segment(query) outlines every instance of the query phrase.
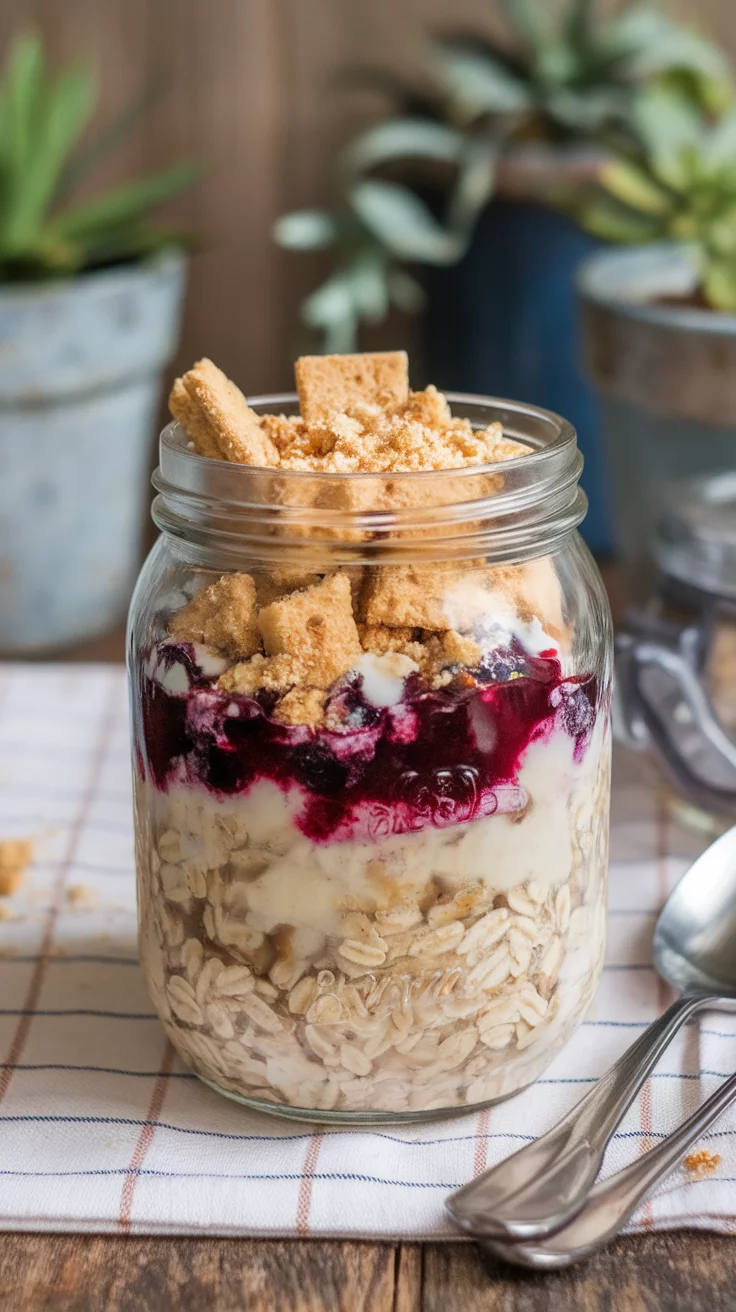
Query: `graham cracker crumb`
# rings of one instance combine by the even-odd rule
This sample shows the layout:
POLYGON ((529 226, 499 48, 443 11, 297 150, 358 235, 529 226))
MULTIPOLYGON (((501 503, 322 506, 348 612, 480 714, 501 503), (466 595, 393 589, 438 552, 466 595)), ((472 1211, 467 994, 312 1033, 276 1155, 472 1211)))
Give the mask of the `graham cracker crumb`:
POLYGON ((405 351, 319 356, 304 356, 296 361, 295 374, 302 418, 309 424, 325 423, 333 415, 349 415, 368 406, 386 410, 406 404, 408 397, 408 358, 405 351))
POLYGON ((207 358, 198 361, 182 378, 175 381, 169 399, 170 412, 185 430, 201 455, 216 456, 231 462, 272 468, 279 463, 278 451, 269 437, 262 429, 258 415, 249 407, 244 396, 232 381, 207 358))
POLYGON ((328 688, 351 667, 362 652, 352 608, 350 581, 346 574, 336 573, 316 585, 278 600, 260 611, 258 621, 266 652, 270 656, 288 655, 302 675, 299 682, 314 688, 328 688))
POLYGON ((294 726, 307 726, 315 728, 323 724, 326 692, 315 688, 294 688, 279 701, 273 711, 273 718, 287 725, 294 726))
POLYGON ((19 889, 24 877, 26 870, 33 858, 33 843, 31 839, 7 839, 0 842, 0 896, 9 896, 13 894, 19 889))
POLYGON ((220 690, 252 697, 260 690, 283 693, 304 682, 303 672, 292 656, 284 655, 268 658, 256 653, 250 661, 239 663, 224 672, 217 682, 217 686, 220 690))
POLYGON ((215 583, 202 590, 184 607, 173 615, 169 623, 169 634, 182 640, 203 644, 224 655, 241 658, 253 655, 261 645, 256 620, 256 588, 253 578, 249 574, 231 573, 224 575, 215 583))
POLYGON ((714 1174, 721 1162, 721 1155, 712 1153, 703 1148, 686 1155, 683 1162, 684 1167, 697 1179, 704 1179, 714 1174))
POLYGON ((481 646, 471 638, 455 631, 450 630, 439 634, 429 633, 425 635, 423 668, 430 677, 434 678, 449 668, 474 668, 479 664, 482 655, 481 646))
MULTIPOLYGON (((330 473, 405 473, 464 468, 471 465, 493 463, 529 453, 529 448, 504 437, 501 423, 493 423, 483 430, 474 430, 468 419, 452 418, 445 397, 430 385, 425 392, 411 393, 407 404, 388 410, 369 406, 353 415, 342 413, 323 417, 318 426, 308 423, 290 423, 288 443, 285 430, 279 438, 281 468, 330 473)), ((409 504, 423 504, 427 496, 436 501, 438 489, 411 488, 409 504)), ((402 490, 398 486, 392 490, 391 505, 402 490)))
POLYGON ((375 625, 359 624, 358 629, 361 642, 364 650, 377 655, 382 655, 391 652, 403 653, 407 645, 413 642, 415 630, 407 627, 390 628, 381 624, 375 625))

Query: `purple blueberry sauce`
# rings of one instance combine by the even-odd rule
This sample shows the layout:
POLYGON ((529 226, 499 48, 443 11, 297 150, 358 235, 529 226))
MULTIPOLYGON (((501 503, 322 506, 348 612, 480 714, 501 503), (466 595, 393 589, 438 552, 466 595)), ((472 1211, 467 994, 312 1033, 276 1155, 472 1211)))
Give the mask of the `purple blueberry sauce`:
POLYGON ((165 642, 158 647, 158 669, 151 675, 149 662, 140 662, 140 708, 135 729, 139 773, 163 792, 174 783, 204 786, 220 797, 245 793, 257 780, 271 780, 286 792, 298 787, 304 802, 293 820, 312 841, 374 840, 389 834, 451 825, 519 806, 518 773, 528 745, 560 727, 574 740, 575 759, 582 759, 594 724, 599 693, 595 677, 563 677, 556 652, 531 657, 517 645, 486 660, 467 683, 434 692, 415 674, 406 679, 403 701, 389 708, 376 708, 362 697, 361 676, 351 673, 332 690, 327 708, 339 729, 288 727, 271 718, 274 696, 261 693, 252 698, 220 691, 202 674, 189 644, 165 642), (186 672, 186 691, 170 692, 160 681, 161 670, 177 665, 186 672))

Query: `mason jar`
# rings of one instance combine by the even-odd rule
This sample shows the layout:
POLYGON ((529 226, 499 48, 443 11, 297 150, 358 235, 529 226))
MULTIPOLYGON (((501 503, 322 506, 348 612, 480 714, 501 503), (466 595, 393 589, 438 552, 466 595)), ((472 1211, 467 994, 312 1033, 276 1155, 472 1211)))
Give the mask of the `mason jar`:
MULTIPOLYGON (((153 516, 162 533, 143 568, 130 611, 129 648, 141 961, 153 1002, 179 1056, 211 1087, 256 1109, 325 1122, 419 1120, 487 1105, 532 1083, 581 1021, 598 984, 604 951, 609 795, 610 611, 598 571, 575 529, 586 513, 575 432, 563 419, 535 407, 468 396, 450 396, 454 412, 482 429, 495 420, 531 453, 493 465, 412 474, 354 475, 259 469, 200 457, 175 423, 162 432, 153 516)), ((298 413, 294 396, 274 396, 250 402, 259 413, 298 413)))

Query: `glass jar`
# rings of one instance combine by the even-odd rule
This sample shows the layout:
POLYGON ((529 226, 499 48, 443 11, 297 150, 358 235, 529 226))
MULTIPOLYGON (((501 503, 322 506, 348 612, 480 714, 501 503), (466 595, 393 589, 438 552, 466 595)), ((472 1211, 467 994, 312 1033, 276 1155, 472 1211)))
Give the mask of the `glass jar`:
MULTIPOLYGON (((174 423, 162 432, 153 515, 162 533, 141 572, 129 624, 141 961, 151 995, 175 1049, 207 1084, 251 1107, 301 1118, 342 1122, 417 1120, 488 1104, 531 1084, 578 1024, 598 985, 604 949, 609 795, 610 615, 600 576, 575 529, 585 513, 575 432, 564 420, 534 407, 452 395, 453 412, 481 428, 496 420, 534 452, 500 464, 435 473, 359 476, 256 469, 199 457, 174 423)), ((258 412, 296 412, 295 397, 277 396, 250 402, 258 412)))

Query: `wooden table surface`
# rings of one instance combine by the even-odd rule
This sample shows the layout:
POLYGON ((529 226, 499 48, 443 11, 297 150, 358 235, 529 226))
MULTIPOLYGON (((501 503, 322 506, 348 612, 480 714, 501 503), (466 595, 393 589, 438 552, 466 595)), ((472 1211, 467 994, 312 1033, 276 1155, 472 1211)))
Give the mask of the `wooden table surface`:
MULTIPOLYGON (((217 1312, 425 1312, 736 1312, 736 1239, 693 1230, 621 1238, 586 1263, 567 1272, 535 1275, 501 1265, 468 1242, 415 1244, 323 1241, 113 1237, 80 1235, 5 1234, 0 1237, 0 1308, 13 1312, 217 1312)), ((116 661, 123 660, 123 630, 61 655, 66 659, 116 661)))

